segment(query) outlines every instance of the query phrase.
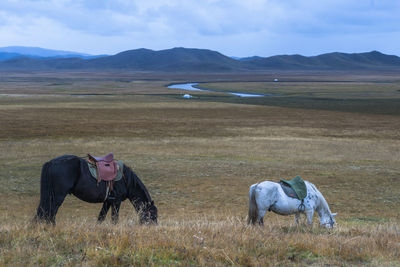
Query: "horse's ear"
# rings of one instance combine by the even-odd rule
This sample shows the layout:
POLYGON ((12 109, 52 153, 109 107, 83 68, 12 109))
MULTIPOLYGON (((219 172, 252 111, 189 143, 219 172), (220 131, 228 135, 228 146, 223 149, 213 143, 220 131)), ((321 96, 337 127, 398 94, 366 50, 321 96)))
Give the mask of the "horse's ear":
POLYGON ((331 214, 332 216, 333 217, 337 216, 337 213, 333 213, 331 214))

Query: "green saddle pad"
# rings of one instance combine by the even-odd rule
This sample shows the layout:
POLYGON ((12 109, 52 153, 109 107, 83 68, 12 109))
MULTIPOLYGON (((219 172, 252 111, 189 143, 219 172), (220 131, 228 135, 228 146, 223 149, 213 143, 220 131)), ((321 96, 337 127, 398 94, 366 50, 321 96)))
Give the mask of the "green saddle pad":
MULTIPOLYGON (((117 163, 119 167, 117 172, 116 179, 115 177, 114 181, 118 181, 122 179, 123 166, 123 162, 119 160, 117 160, 117 163)), ((87 161, 87 162, 89 169, 90 172, 93 178, 95 178, 97 181, 97 170, 96 165, 91 163, 87 161)))
POLYGON ((307 195, 307 189, 304 180, 299 176, 297 176, 291 180, 285 180, 281 179, 280 181, 285 184, 291 187, 295 192, 297 196, 300 200, 304 199, 307 195))

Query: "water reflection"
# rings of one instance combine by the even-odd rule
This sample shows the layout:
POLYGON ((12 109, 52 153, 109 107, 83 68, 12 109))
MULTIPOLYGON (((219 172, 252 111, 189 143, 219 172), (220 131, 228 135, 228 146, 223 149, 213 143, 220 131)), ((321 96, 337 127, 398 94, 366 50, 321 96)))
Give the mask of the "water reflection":
POLYGON ((215 90, 204 88, 201 89, 193 87, 197 85, 200 83, 186 83, 184 84, 176 84, 168 86, 168 88, 174 89, 178 89, 194 91, 202 91, 221 92, 226 93, 237 96, 242 97, 259 97, 272 96, 272 94, 253 94, 247 93, 233 92, 221 90, 215 90))

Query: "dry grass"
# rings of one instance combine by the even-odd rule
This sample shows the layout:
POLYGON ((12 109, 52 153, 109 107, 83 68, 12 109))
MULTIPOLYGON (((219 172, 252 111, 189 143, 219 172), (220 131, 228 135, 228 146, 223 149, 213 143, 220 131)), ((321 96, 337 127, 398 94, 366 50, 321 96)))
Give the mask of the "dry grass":
MULTIPOLYGON (((53 96, 51 90, 41 97, 0 97, 0 182, 4 185, 0 189, 0 265, 203 265, 298 266, 347 265, 400 266, 400 181, 400 116, 376 114, 304 109, 191 100, 184 100, 165 92, 161 85, 170 81, 166 78, 162 81, 125 82, 124 89, 130 96, 95 96, 87 97, 53 96), (89 152, 100 155, 111 151, 135 170, 148 188, 159 209, 159 225, 154 227, 140 226, 130 204, 124 202, 121 208, 121 222, 116 226, 110 224, 96 225, 95 219, 102 205, 85 203, 72 196, 67 197, 57 216, 57 227, 38 226, 30 223, 39 199, 39 179, 41 165, 46 161, 62 154, 84 155, 89 152), (313 228, 293 226, 293 218, 267 213, 264 228, 246 226, 248 188, 253 183, 267 179, 289 178, 299 175, 315 184, 325 196, 333 212, 338 212, 338 227, 330 231, 319 228, 317 217, 313 228), (159 94, 151 95, 152 90, 159 90, 159 94)), ((103 92, 122 82, 114 80, 86 79, 74 74, 70 89, 80 93, 89 83, 93 92, 97 86, 103 92)), ((42 74, 42 81, 30 81, 33 90, 40 90, 49 79, 58 80, 42 74)), ((14 94, 27 89, 18 76, 18 82, 8 83, 14 94)), ((7 84, 3 83, 0 90, 7 90, 7 84)))
POLYGON ((94 225, 81 218, 76 220, 65 220, 55 227, 35 226, 25 223, 14 225, 3 225, 1 231, 2 251, 2 263, 12 265, 79 265, 83 264, 92 266, 105 265, 242 265, 272 266, 281 265, 361 265, 392 266, 398 264, 400 249, 398 244, 400 240, 398 226, 391 224, 383 224, 374 227, 363 225, 344 225, 330 231, 317 228, 295 227, 281 221, 276 220, 262 228, 258 227, 249 227, 236 217, 231 217, 221 220, 207 216, 183 220, 163 221, 156 227, 140 226, 126 219, 116 226, 108 224, 94 225), (20 257, 15 257, 17 252, 20 257))
POLYGON ((400 98, 400 94, 398 90, 400 87, 400 81, 395 82, 391 81, 381 82, 383 81, 373 82, 341 82, 339 81, 335 82, 331 81, 327 82, 315 82, 300 81, 296 82, 290 81, 282 81, 278 82, 235 82, 213 83, 204 83, 199 86, 216 90, 224 90, 228 89, 231 91, 268 94, 280 94, 286 96, 299 96, 331 98, 362 99, 368 99, 373 98, 377 99, 394 98, 400 98))

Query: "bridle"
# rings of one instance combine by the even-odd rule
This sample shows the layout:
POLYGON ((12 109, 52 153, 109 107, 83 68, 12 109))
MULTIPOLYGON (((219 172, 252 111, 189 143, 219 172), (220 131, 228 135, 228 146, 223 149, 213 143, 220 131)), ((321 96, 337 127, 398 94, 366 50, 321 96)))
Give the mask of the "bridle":
POLYGON ((329 225, 331 229, 332 228, 334 227, 334 223, 335 223, 332 216, 333 215, 329 215, 329 222, 327 222, 323 224, 324 226, 329 225))
POLYGON ((148 203, 147 203, 142 207, 141 214, 141 220, 145 222, 146 223, 153 223, 153 222, 157 223, 157 218, 155 218, 155 222, 153 217, 154 215, 154 210, 155 208, 153 200, 152 202, 148 203))

